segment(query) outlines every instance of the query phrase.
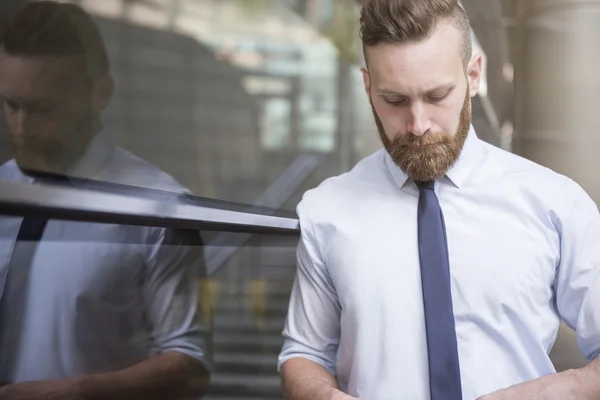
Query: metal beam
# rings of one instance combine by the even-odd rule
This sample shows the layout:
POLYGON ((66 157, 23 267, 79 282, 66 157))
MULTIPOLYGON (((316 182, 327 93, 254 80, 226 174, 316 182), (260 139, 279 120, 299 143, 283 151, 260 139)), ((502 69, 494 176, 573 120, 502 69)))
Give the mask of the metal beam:
POLYGON ((18 183, 0 182, 0 214, 15 216, 36 216, 46 218, 77 221, 185 229, 286 235, 299 236, 299 224, 297 219, 263 215, 198 206, 184 201, 177 201, 176 194, 171 201, 163 201, 141 197, 137 197, 87 189, 81 187, 73 188, 50 185, 33 185, 18 183))

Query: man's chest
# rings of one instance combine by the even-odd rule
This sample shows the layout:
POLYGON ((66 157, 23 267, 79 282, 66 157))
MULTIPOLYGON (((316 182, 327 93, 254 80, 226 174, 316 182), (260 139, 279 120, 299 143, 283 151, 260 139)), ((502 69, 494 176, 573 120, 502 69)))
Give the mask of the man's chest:
MULTIPOLYGON (((480 203, 442 202, 447 236, 450 271, 455 316, 469 318, 475 314, 500 315, 510 310, 518 311, 525 301, 533 308, 550 308, 553 298, 553 283, 560 255, 559 237, 553 226, 535 211, 521 210, 518 214, 510 207, 485 206, 480 203)), ((353 216, 338 224, 326 240, 325 263, 337 292, 341 306, 345 313, 355 317, 379 309, 385 315, 394 315, 399 318, 422 319, 421 266, 419 256, 417 202, 413 201, 395 206, 381 204, 377 213, 355 212, 353 216)))
POLYGON ((22 219, 2 217, 0 223, 0 294, 11 290, 27 291, 28 295, 47 302, 63 301, 72 302, 82 298, 112 303, 128 302, 138 295, 143 275, 145 254, 149 252, 142 243, 142 237, 136 229, 117 225, 56 221, 48 221, 40 242, 16 242, 22 219), (10 288, 12 278, 25 271, 27 275, 24 288, 10 288))

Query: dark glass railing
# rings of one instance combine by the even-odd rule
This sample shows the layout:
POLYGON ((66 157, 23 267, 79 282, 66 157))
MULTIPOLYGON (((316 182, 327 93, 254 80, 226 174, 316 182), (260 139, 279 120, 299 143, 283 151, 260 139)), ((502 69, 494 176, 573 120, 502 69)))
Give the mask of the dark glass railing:
MULTIPOLYGON (((0 381, 5 382, 117 371, 158 353, 164 343, 156 339, 181 329, 181 309, 193 312, 196 323, 191 340, 200 350, 193 354, 212 369, 207 398, 246 396, 270 399, 281 398, 280 379, 276 369, 277 356, 282 344, 281 333, 295 271, 295 248, 300 229, 294 214, 277 208, 296 193, 318 163, 317 158, 300 158, 252 205, 224 202, 195 196, 72 178, 39 177, 35 184, 0 181, 0 351, 0 381), (37 237, 21 235, 25 225, 32 220, 44 222, 37 237), (31 366, 31 354, 26 350, 33 345, 38 346, 39 355, 49 358, 43 366, 31 366), (178 287, 188 288, 187 296, 177 298, 166 294, 173 283, 174 278, 178 287), (19 315, 1 312, 7 308, 19 310, 19 315), (174 318, 166 327, 164 320, 174 318), (26 274, 14 273, 18 269, 26 274)), ((192 398, 202 398, 198 391, 192 398)))

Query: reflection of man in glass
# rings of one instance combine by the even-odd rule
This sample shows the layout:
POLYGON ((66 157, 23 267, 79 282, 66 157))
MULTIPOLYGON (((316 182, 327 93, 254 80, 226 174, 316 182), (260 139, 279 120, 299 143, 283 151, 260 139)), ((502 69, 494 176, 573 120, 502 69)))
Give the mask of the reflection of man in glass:
MULTIPOLYGON (((189 393, 190 386, 202 390, 206 383, 208 358, 206 342, 198 316, 196 291, 201 271, 201 242, 198 233, 152 228, 21 218, 0 217, 0 367, 0 399, 170 399, 189 393)), ((184 191, 170 176, 124 150, 113 145, 101 134, 100 114, 109 104, 113 89, 105 47, 97 28, 90 17, 76 6, 45 1, 29 2, 0 36, 0 93, 4 101, 4 109, 13 135, 14 159, 0 168, 0 180, 35 184, 42 171, 65 176, 75 186, 93 179, 180 193, 184 191)))

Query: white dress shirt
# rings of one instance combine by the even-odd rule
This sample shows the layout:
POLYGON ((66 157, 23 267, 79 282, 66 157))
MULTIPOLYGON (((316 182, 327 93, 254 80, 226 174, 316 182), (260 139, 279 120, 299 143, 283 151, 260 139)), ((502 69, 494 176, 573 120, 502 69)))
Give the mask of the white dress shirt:
MULTIPOLYGON (((575 182, 550 170, 481 141, 471 129, 460 158, 434 188, 444 214, 448 245, 452 293, 464 399, 473 400, 498 389, 556 372, 548 355, 554 343, 561 319, 577 330, 580 349, 588 359, 600 356, 600 217, 596 205, 575 182)), ((341 389, 349 394, 370 400, 425 400, 430 398, 427 353, 417 237, 418 188, 395 164, 383 149, 362 161, 349 173, 327 180, 317 188, 306 193, 298 207, 302 233, 297 252, 298 270, 284 333, 286 339, 278 364, 295 357, 303 357, 322 365, 337 377, 341 389)))
MULTIPOLYGON (((202 267, 201 248, 188 246, 190 242, 178 232, 159 228, 50 220, 33 256, 28 281, 25 288, 10 287, 10 273, 21 266, 14 258, 17 234, 23 218, 0 216, 0 303, 5 302, 0 322, 0 381, 13 382, 66 378, 86 374, 114 371, 142 361, 153 355, 171 351, 184 353, 210 366, 205 330, 198 317, 198 285, 202 267), (27 294, 22 305, 9 304, 8 298, 19 298, 18 293, 25 290, 27 294), (17 328, 20 338, 13 339, 17 328)), ((79 162, 68 172, 69 176, 169 191, 175 196, 186 191, 174 179, 154 166, 113 145, 104 136, 98 135, 79 162)), ((0 181, 32 183, 32 179, 21 172, 13 160, 0 167, 0 181)))

